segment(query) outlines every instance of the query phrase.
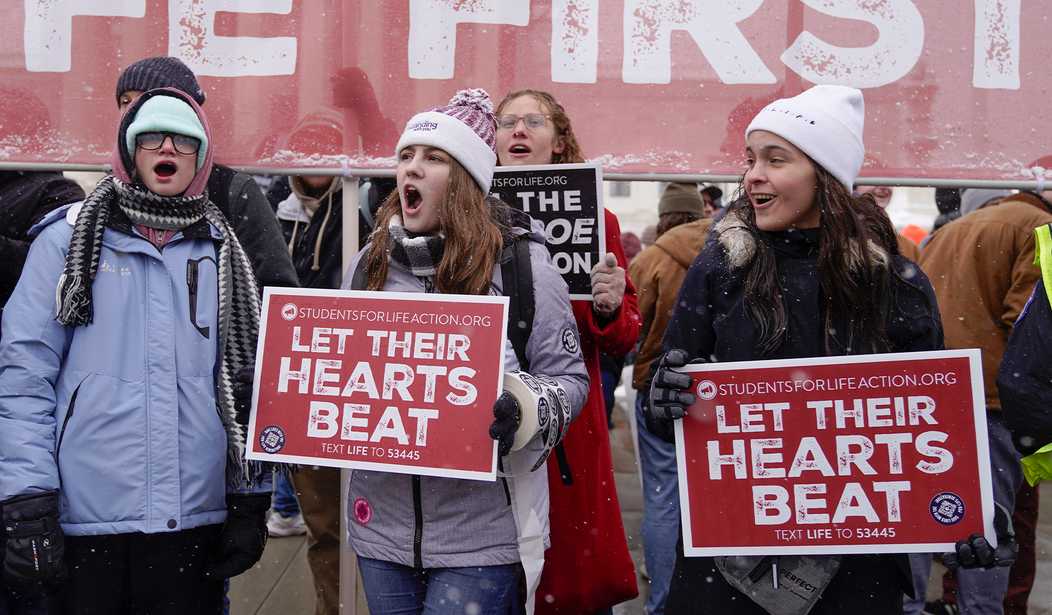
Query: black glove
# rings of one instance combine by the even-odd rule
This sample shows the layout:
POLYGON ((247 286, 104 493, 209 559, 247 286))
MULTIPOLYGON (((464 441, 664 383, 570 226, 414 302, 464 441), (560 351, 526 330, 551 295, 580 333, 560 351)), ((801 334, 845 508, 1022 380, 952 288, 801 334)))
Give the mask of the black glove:
POLYGON ((694 403, 695 397, 690 391, 692 380, 691 375, 678 372, 673 370, 685 365, 690 361, 686 351, 679 349, 671 349, 662 357, 652 379, 648 406, 645 414, 647 430, 667 440, 672 438, 672 421, 686 416, 686 408, 694 403))
POLYGON ((504 456, 509 453, 514 442, 515 435, 521 421, 521 409, 517 400, 505 390, 495 402, 493 409, 494 419, 489 431, 491 437, 498 442, 498 451, 500 456, 504 456))
POLYGON ((59 492, 53 491, 38 494, 18 496, 3 502, 3 526, 6 538, 3 560, 3 575, 5 583, 23 594, 42 594, 61 583, 66 577, 64 559, 64 536, 59 523, 59 492))
POLYGON ((1001 505, 995 503, 994 529, 997 536, 998 545, 995 550, 984 537, 978 534, 973 534, 966 540, 958 541, 955 546, 955 552, 942 555, 943 563, 950 569, 962 568, 967 569, 980 568, 1009 567, 1015 562, 1018 552, 1018 544, 1016 543, 1010 515, 1001 505))
POLYGON ((206 576, 218 579, 226 579, 234 577, 251 568, 263 555, 268 534, 266 526, 267 512, 270 507, 271 493, 260 494, 227 494, 227 518, 220 536, 221 547, 217 557, 205 571, 206 576))
POLYGON ((233 394, 235 403, 236 423, 243 425, 248 425, 252 399, 254 372, 254 366, 243 366, 235 375, 233 386, 233 394))

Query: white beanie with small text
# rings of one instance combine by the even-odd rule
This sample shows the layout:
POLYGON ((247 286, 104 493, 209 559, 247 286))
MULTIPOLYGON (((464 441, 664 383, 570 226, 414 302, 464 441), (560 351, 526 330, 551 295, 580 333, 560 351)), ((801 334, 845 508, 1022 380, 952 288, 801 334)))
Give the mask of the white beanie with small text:
POLYGON ((794 97, 776 100, 762 109, 751 122, 746 130, 746 139, 752 131, 763 130, 773 133, 790 142, 841 182, 850 193, 862 167, 865 151, 863 140, 864 116, 863 92, 855 88, 835 85, 817 85, 794 97))

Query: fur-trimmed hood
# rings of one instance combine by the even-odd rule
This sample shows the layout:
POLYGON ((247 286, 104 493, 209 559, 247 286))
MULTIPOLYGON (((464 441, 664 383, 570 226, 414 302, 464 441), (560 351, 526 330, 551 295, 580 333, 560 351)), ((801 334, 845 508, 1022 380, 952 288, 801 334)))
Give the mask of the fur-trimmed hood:
MULTIPOLYGON (((740 269, 748 265, 756 255, 756 240, 759 231, 748 223, 742 216, 739 208, 733 206, 713 228, 713 232, 727 256, 727 262, 732 270, 740 269)), ((862 249, 857 240, 851 239, 849 243, 849 249, 845 252, 846 264, 852 271, 862 269, 864 261, 862 249)), ((889 253, 874 241, 869 240, 866 245, 871 261, 887 268, 891 262, 889 253)))

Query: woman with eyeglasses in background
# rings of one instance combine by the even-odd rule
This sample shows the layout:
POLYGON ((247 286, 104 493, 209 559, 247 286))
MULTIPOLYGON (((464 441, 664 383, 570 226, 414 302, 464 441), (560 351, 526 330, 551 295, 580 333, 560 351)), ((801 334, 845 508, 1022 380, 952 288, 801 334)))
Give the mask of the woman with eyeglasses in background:
MULTIPOLYGON (((548 459, 551 544, 545 555, 545 566, 537 596, 537 613, 606 614, 613 605, 638 596, 633 564, 629 555, 613 475, 608 429, 600 375, 599 352, 618 357, 628 354, 639 337, 640 322, 635 290, 625 273, 627 264, 620 241, 620 228, 616 216, 605 211, 605 236, 608 255, 592 269, 592 301, 573 301, 573 310, 581 337, 581 347, 591 383, 588 397, 579 417, 571 425, 560 452, 548 459)), ((507 94, 496 109, 498 128, 496 138, 499 163, 504 166, 585 162, 565 109, 547 92, 526 89, 507 94)))

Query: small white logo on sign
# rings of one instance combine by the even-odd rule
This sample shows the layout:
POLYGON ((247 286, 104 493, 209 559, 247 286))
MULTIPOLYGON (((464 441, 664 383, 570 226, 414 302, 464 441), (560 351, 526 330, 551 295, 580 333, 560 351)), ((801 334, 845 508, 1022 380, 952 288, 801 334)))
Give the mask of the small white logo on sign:
POLYGON ((281 307, 281 317, 287 321, 291 321, 295 319, 297 315, 298 311, 298 307, 293 303, 287 303, 281 307))
POLYGON ((698 383, 696 390, 699 397, 704 400, 710 400, 714 399, 717 393, 717 387, 711 380, 703 380, 698 383))

